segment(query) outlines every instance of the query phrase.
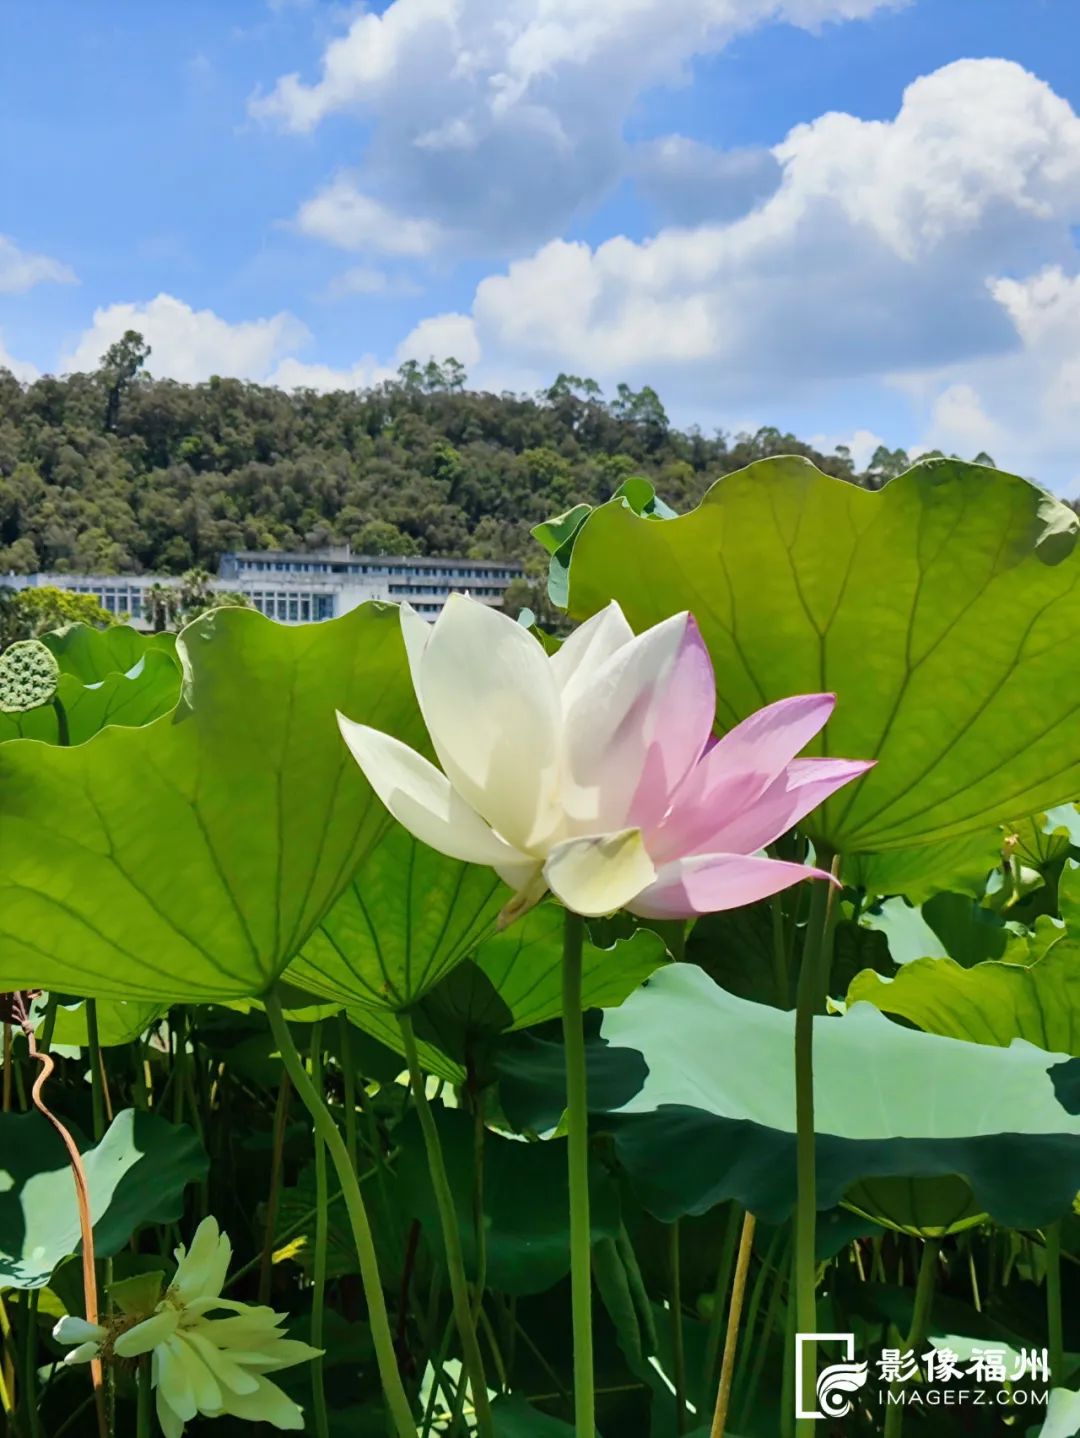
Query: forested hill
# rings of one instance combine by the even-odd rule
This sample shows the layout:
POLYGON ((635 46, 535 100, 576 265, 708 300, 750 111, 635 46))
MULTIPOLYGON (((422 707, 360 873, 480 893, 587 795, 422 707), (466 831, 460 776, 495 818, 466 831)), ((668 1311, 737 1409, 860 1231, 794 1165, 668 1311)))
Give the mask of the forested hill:
POLYGON ((766 454, 806 454, 824 470, 876 486, 907 464, 902 452, 879 451, 868 471, 857 475, 844 452, 826 456, 774 428, 733 436, 672 429, 655 392, 622 387, 607 399, 593 382, 562 374, 547 391, 532 397, 472 392, 458 363, 405 365, 396 380, 365 391, 321 394, 216 378, 197 386, 149 378, 143 366, 149 350, 131 333, 111 349, 97 372, 22 384, 0 368, 0 573, 42 570, 96 572, 215 570, 222 551, 238 548, 317 546, 345 540, 362 553, 435 553, 483 558, 542 556, 527 534, 531 525, 582 500, 601 502, 630 474, 643 474, 677 510, 692 506, 715 478, 766 454))

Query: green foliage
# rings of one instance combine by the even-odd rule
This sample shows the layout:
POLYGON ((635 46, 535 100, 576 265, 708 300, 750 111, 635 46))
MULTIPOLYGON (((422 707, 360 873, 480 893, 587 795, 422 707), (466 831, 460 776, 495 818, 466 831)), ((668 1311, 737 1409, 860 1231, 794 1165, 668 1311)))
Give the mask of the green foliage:
POLYGON ((801 453, 837 475, 856 479, 847 456, 826 456, 774 429, 733 436, 672 429, 654 390, 620 387, 609 403, 594 381, 563 375, 536 397, 467 392, 464 371, 456 361, 404 364, 397 379, 368 390, 319 394, 309 389, 292 392, 220 377, 195 386, 147 378, 148 348, 132 331, 109 349, 97 373, 0 385, 0 572, 152 572, 179 574, 196 567, 215 573, 221 553, 239 548, 290 548, 348 540, 358 552, 459 554, 479 558, 533 558, 528 527, 578 502, 603 503, 629 475, 642 475, 680 507, 697 502, 712 479, 767 454, 801 453))
POLYGON ((50 586, 17 590, 0 586, 0 651, 14 643, 40 636, 67 624, 79 624, 96 627, 107 627, 114 622, 113 616, 103 609, 92 596, 76 594, 50 586))
POLYGON ((395 612, 381 606, 365 606, 336 621, 291 630, 250 611, 220 610, 189 627, 177 643, 186 675, 184 697, 175 711, 142 728, 108 728, 90 743, 67 749, 17 743, 0 746, 0 802, 6 817, 0 836, 0 990, 42 985, 90 996, 149 999, 224 998, 259 993, 271 982, 338 898, 356 864, 389 822, 339 740, 334 709, 416 737, 420 728, 395 612), (76 867, 82 880, 73 890, 69 877, 76 867))
MULTIPOLYGON (((206 1173, 208 1160, 201 1144, 190 1128, 174 1126, 155 1114, 128 1109, 118 1114, 99 1144, 85 1151, 84 1158, 97 1255, 107 1257, 116 1254, 142 1225, 173 1222, 180 1214, 185 1186, 206 1173)), ((67 1157, 55 1130, 37 1113, 0 1115, 0 1285, 21 1288, 44 1287, 59 1261, 79 1248, 79 1230, 67 1157)))
POLYGON ((876 769, 829 801, 806 825, 811 836, 846 854, 901 848, 966 834, 1072 798, 1080 787, 1080 765, 1065 739, 1080 701, 1080 671, 1067 660, 1080 619, 1080 552, 1075 547, 1077 516, 1035 486, 1008 474, 947 460, 925 461, 874 494, 835 481, 801 458, 765 460, 717 483, 694 513, 664 523, 636 515, 628 503, 614 502, 594 512, 578 531, 570 568, 569 608, 581 618, 617 597, 637 630, 685 608, 696 614, 719 678, 718 720, 727 727, 767 702, 795 693, 834 690, 840 701, 824 736, 829 752, 878 760, 876 769))

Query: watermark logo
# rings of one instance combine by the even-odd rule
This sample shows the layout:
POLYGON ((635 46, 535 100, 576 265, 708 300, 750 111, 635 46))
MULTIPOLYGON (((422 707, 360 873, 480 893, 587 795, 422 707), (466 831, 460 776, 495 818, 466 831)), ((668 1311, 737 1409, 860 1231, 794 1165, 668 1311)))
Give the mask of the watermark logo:
POLYGON ((868 1363, 855 1361, 854 1335, 849 1333, 807 1334, 798 1333, 796 1337, 795 1370, 796 1417, 816 1419, 846 1416, 852 1409, 851 1395, 856 1393, 868 1382, 868 1363), (845 1360, 830 1364, 819 1371, 815 1386, 817 1409, 810 1410, 803 1407, 804 1381, 804 1351, 807 1344, 817 1345, 829 1342, 838 1342, 844 1347, 845 1360))
POLYGON ((1046 1407, 1050 1377, 1047 1351, 971 1346, 963 1356, 941 1342, 920 1355, 911 1350, 884 1348, 874 1362, 875 1373, 872 1378, 868 1360, 857 1361, 853 1333, 796 1333, 795 1338, 795 1398, 797 1419, 845 1418, 859 1401, 861 1406, 975 1406, 1046 1407), (818 1350, 824 1345, 841 1345, 842 1360, 827 1362, 818 1350), (807 1371, 807 1352, 817 1355, 816 1377, 807 1371), (808 1406, 811 1376, 815 1407, 808 1406))

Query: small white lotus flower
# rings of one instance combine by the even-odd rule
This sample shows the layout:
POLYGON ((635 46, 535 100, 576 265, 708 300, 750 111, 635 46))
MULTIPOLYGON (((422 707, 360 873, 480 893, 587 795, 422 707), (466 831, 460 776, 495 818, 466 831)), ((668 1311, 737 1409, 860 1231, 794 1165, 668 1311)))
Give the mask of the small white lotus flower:
POLYGON ((302 1410, 264 1374, 319 1356, 319 1350, 284 1335, 281 1329, 286 1317, 265 1306, 256 1306, 220 1297, 231 1256, 231 1244, 213 1217, 207 1217, 198 1227, 189 1251, 182 1244, 174 1251, 178 1266, 172 1283, 151 1314, 133 1324, 128 1316, 104 1325, 68 1315, 52 1330, 57 1341, 77 1345, 64 1357, 67 1364, 87 1362, 97 1357, 131 1359, 149 1353, 158 1420, 165 1438, 181 1438, 186 1423, 199 1415, 210 1417, 226 1415, 270 1424, 280 1430, 303 1430, 302 1410))

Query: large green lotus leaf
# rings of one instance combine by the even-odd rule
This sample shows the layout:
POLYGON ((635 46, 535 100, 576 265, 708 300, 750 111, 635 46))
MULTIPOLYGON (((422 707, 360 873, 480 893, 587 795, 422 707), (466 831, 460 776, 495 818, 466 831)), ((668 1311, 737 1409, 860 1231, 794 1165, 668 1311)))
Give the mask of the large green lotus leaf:
MULTIPOLYGON (((111 1000, 98 1000, 97 1006, 98 1040, 102 1047, 112 1047, 129 1043, 138 1038, 167 1011, 167 1005, 134 1001, 111 1000)), ((88 1047, 88 1036, 85 1003, 74 1005, 58 1005, 52 1039, 53 1045, 63 1046, 88 1047)))
MULTIPOLYGON (((185 1185, 206 1176, 209 1160, 198 1138, 189 1127, 174 1125, 155 1114, 129 1109, 118 1113, 99 1144, 83 1153, 98 1258, 117 1254, 142 1224, 173 1223, 181 1216, 185 1185)), ((80 1248, 80 1233, 73 1178, 64 1147, 53 1128, 43 1116, 34 1111, 24 1114, 0 1114, 0 1287, 35 1288, 45 1285, 58 1261, 80 1248)))
POLYGON ((982 896, 989 873, 1001 863, 1004 834, 999 827, 933 843, 878 853, 858 853, 844 859, 842 876, 845 883, 871 896, 904 895, 912 904, 920 904, 941 891, 961 892, 971 896, 982 896))
POLYGON ((1028 965, 990 961, 966 968, 948 958, 925 958, 906 965, 890 980, 868 971, 856 975, 848 990, 848 1002, 867 1001, 884 1012, 903 1018, 925 1032, 1005 1048, 1017 1037, 1048 1051, 1080 1057, 1080 940, 1063 938, 1035 963, 1028 965))
MULTIPOLYGON (((961 1175, 980 1210, 1009 1226, 1035 1227, 1067 1213, 1080 1183, 1080 1117, 1064 1105, 1075 1087, 1074 1060, 1017 1041, 1003 1049, 920 1032, 892 1022, 869 1004, 856 1004, 845 1015, 816 1018, 814 1052, 819 1207, 832 1208, 857 1181, 885 1176, 922 1177, 961 1175)), ((692 965, 670 965, 617 1009, 604 1012, 601 1035, 613 1057, 619 1051, 642 1060, 649 1071, 637 1094, 620 1104, 614 1121, 616 1149, 644 1203, 662 1219, 704 1211, 733 1197, 766 1219, 780 1221, 795 1202, 794 1014, 732 997, 692 965)))
MULTIPOLYGON (((173 709, 180 695, 181 673, 174 660, 162 650, 150 650, 137 661, 130 674, 111 673, 98 680, 86 683, 68 672, 61 675, 56 693, 65 713, 67 724, 67 743, 74 745, 83 743, 108 725, 132 727, 145 725, 173 709)), ((19 714, 0 714, 0 742, 16 738, 33 738, 55 745, 60 742, 59 716, 54 705, 50 703, 19 714)))
MULTIPOLYGON (((413 1015, 422 1065, 429 1072, 453 1082, 463 1081, 468 1051, 501 1033, 530 1027, 558 1017, 561 1012, 561 977, 564 910, 552 902, 537 906, 505 931, 488 936, 469 959, 459 964, 420 1000, 413 1015)), ((650 930, 639 930, 605 948, 587 940, 583 948, 582 997, 585 1008, 604 1008, 619 1004, 668 959, 662 939, 650 930)), ((352 1023, 399 1053, 404 1051, 396 1017, 385 1007, 351 1004, 347 1011, 352 1023)))
POLYGON ((579 619, 617 598, 636 630, 686 608, 695 613, 717 668, 718 722, 726 728, 767 702, 799 692, 834 690, 838 709, 813 752, 879 760, 874 771, 836 795, 805 825, 812 836, 846 854, 901 848, 981 829, 1073 798, 1080 789, 1080 669, 1072 659, 1080 617, 1080 556, 1075 547, 1077 516, 1029 482, 977 465, 942 459, 923 462, 875 493, 825 475, 801 458, 765 459, 719 480, 691 514, 665 521, 637 517, 624 502, 609 502, 587 518, 576 537, 570 569, 569 609, 579 619))
POLYGON ((410 1007, 492 931, 499 912, 512 895, 491 869, 446 858, 417 841, 400 825, 392 826, 356 869, 351 883, 290 965, 289 980, 302 988, 347 1003, 398 1010, 410 1007))
POLYGON ((114 673, 129 674, 149 652, 157 652, 175 659, 176 640, 173 634, 147 634, 126 625, 116 625, 102 630, 77 622, 45 634, 40 639, 54 654, 62 672, 73 676, 85 684, 93 684, 114 673))
POLYGON ((39 986, 92 997, 197 1001, 262 993, 323 918, 389 820, 336 731, 334 708, 415 742, 423 735, 394 608, 368 604, 335 621, 289 628, 242 609, 218 610, 186 628, 179 642, 185 673, 184 692, 175 712, 139 729, 108 728, 85 745, 65 749, 18 741, 0 746, 0 990, 39 986))

